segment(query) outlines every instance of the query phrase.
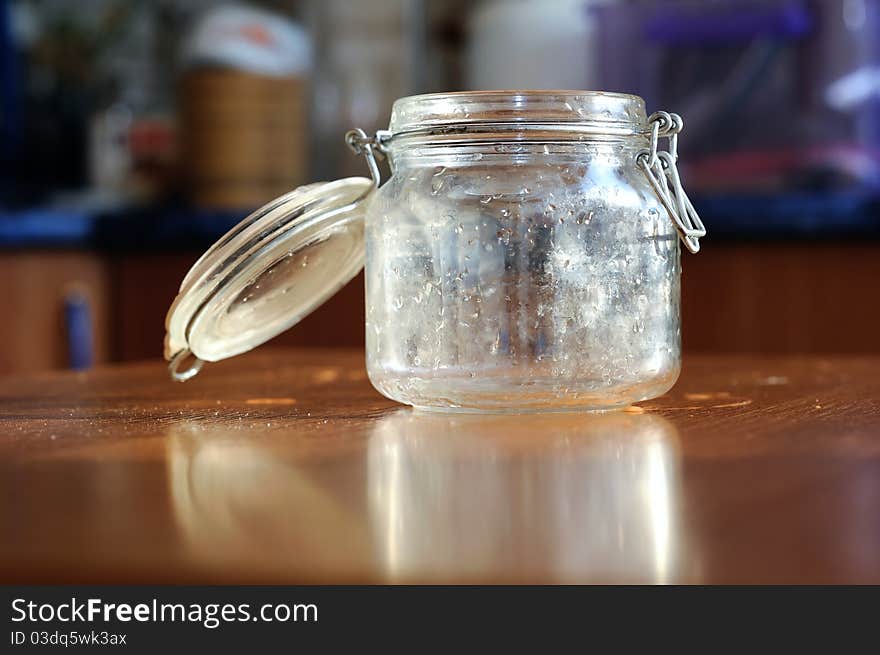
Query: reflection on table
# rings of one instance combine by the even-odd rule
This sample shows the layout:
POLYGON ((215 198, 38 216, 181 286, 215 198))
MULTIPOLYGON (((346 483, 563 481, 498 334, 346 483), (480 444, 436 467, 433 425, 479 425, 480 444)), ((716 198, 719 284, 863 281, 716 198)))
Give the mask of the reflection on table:
POLYGON ((699 578, 693 548, 682 541, 678 439, 674 425, 657 415, 619 413, 545 416, 497 416, 422 414, 399 409, 362 425, 364 437, 326 444, 317 433, 289 433, 248 439, 219 426, 192 423, 175 426, 169 441, 169 483, 176 518, 193 556, 215 568, 258 567, 266 576, 288 574, 308 563, 309 574, 379 581, 606 581, 658 582, 693 581, 699 578))
POLYGON ((557 581, 620 580, 663 582, 678 579, 684 574, 683 544, 679 543, 679 456, 674 426, 661 417, 620 413, 547 416, 420 415, 404 410, 380 420, 369 442, 368 468, 371 524, 386 571, 392 579, 427 578, 508 578, 557 581))

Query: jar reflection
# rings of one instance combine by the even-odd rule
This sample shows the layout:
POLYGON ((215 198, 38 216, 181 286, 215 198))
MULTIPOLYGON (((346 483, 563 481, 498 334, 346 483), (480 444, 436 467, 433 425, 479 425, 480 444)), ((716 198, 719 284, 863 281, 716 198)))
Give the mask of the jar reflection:
POLYGON ((270 429, 258 422, 237 428, 194 421, 170 425, 167 437, 169 494, 181 540, 195 561, 222 581, 304 582, 698 582, 680 515, 679 452, 675 427, 660 416, 627 414, 491 415, 421 414, 404 409, 351 425, 350 434, 326 439, 321 426, 293 423, 270 429))
POLYGON ((193 422, 173 426, 168 437, 168 475, 170 495, 181 538, 198 562, 224 579, 268 582, 294 581, 370 581, 374 558, 370 533, 363 517, 362 440, 322 442, 314 439, 314 429, 272 431, 248 425, 243 431, 193 422))
POLYGON ((694 579, 681 538, 679 456, 675 426, 658 416, 617 413, 585 415, 533 416, 432 415, 403 410, 380 420, 370 439, 368 459, 369 505, 377 548, 391 579, 404 581, 665 582, 694 579))

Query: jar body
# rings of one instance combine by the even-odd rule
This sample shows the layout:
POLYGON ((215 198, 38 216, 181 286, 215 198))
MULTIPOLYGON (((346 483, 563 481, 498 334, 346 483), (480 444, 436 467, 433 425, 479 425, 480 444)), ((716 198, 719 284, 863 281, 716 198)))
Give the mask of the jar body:
POLYGON ((399 153, 394 174, 372 201, 366 217, 367 369, 374 387, 393 400, 424 408, 501 411, 596 409, 616 407, 660 395, 673 385, 680 371, 680 246, 674 227, 634 161, 640 145, 637 139, 627 143, 519 144, 499 147, 443 148, 399 153))
POLYGON ((641 98, 623 94, 551 92, 476 92, 414 97, 395 102, 387 151, 393 174, 372 196, 365 217, 367 370, 373 385, 389 398, 421 408, 469 411, 558 411, 613 408, 660 395, 674 385, 680 370, 680 253, 678 233, 636 158, 654 145, 641 98))

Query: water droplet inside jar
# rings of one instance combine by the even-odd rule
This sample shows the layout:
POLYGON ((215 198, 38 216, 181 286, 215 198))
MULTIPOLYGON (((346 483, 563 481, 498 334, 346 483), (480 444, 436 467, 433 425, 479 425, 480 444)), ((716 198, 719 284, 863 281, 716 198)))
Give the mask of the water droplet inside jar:
POLYGON ((442 177, 446 170, 446 167, 439 167, 433 175, 431 182, 431 194, 436 195, 439 193, 443 186, 445 179, 442 177))

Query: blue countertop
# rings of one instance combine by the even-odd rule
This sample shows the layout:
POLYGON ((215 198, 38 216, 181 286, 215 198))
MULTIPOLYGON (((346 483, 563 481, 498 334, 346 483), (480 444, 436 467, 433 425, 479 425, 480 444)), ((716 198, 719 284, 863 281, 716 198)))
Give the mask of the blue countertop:
POLYGON ((0 211, 0 249, 36 248, 66 248, 114 251, 184 251, 205 249, 246 215, 246 210, 236 212, 212 211, 174 207, 156 207, 152 208, 132 208, 107 212, 94 212, 56 208, 34 209, 19 211, 0 211))

